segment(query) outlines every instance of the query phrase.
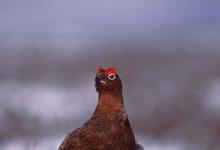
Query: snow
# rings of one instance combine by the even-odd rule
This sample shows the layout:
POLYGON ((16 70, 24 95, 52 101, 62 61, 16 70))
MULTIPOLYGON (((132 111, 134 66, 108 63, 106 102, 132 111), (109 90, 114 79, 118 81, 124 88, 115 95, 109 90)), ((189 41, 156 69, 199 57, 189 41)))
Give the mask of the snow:
POLYGON ((3 150, 53 150, 58 149, 58 147, 60 143, 61 140, 62 142, 61 136, 56 136, 58 137, 47 137, 41 138, 37 140, 30 140, 14 139, 4 143, 5 144, 0 145, 0 149, 3 150))
POLYGON ((30 116, 37 117, 43 120, 64 119, 70 117, 69 114, 74 118, 79 118, 83 116, 85 110, 91 110, 95 106, 96 100, 97 95, 94 90, 94 86, 81 84, 81 86, 77 86, 77 88, 71 89, 65 89, 53 86, 53 87, 48 86, 40 84, 33 84, 21 85, 17 83, 7 83, 2 84, 0 88, 4 88, 4 94, 1 94, 2 97, 7 96, 9 109, 24 112, 29 114, 30 116), (12 95, 8 94, 11 92, 15 94, 12 95))
POLYGON ((207 90, 203 99, 203 106, 204 110, 209 111, 207 112, 212 113, 219 114, 220 112, 220 91, 219 93, 220 89, 220 80, 214 80, 214 81, 210 83, 211 84, 207 86, 207 90))

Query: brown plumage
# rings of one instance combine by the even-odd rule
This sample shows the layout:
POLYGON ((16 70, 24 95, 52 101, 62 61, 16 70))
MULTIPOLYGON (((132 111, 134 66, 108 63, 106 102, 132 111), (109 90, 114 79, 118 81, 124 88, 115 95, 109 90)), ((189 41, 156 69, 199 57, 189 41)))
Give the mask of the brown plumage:
POLYGON ((137 146, 135 140, 135 138, 130 125, 125 109, 123 102, 122 89, 122 84, 120 79, 117 73, 115 68, 109 68, 106 70, 100 67, 97 70, 95 81, 96 89, 99 95, 98 100, 98 104, 95 111, 93 115, 82 127, 77 129, 68 135, 60 146, 58 150, 137 150, 137 146))

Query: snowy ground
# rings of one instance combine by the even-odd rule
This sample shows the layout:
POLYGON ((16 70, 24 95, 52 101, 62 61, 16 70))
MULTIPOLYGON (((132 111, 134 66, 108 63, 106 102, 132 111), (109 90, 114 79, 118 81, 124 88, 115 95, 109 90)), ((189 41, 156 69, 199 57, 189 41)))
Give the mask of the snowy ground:
MULTIPOLYGON (((74 87, 62 88, 58 86, 52 86, 45 83, 40 83, 31 84, 27 83, 23 84, 13 81, 4 81, 0 87, 0 94, 2 101, 0 101, 2 109, 0 115, 1 125, 0 129, 1 135, 6 137, 0 144, 0 150, 53 150, 57 148, 65 136, 68 131, 79 126, 90 116, 94 109, 96 104, 97 94, 95 91, 93 81, 82 81, 81 84, 74 87), (18 117, 15 119, 12 117, 18 117), (37 120, 36 122, 32 120, 37 120)), ((139 130, 144 130, 135 127, 136 133, 136 137, 139 143, 143 145, 146 150, 206 150, 209 146, 209 149, 215 149, 215 147, 210 148, 210 144, 216 141, 217 135, 212 135, 214 131, 210 131, 204 126, 195 127, 199 130, 197 131, 193 128, 199 124, 199 122, 192 120, 195 119, 192 115, 187 122, 164 132, 162 136, 158 138, 153 137, 152 133, 148 134, 144 132, 140 134, 139 130), (194 138, 198 138, 194 144, 187 140, 188 132, 195 132, 194 135, 199 134, 194 138), (202 136, 206 135, 205 143, 198 145, 199 138, 200 134, 202 136)), ((208 86, 200 89, 204 92, 201 96, 200 103, 201 107, 198 111, 204 110, 201 114, 209 115, 213 115, 214 118, 209 118, 209 122, 218 121, 214 119, 217 117, 220 110, 219 104, 220 100, 219 96, 220 82, 214 79, 213 82, 209 82, 208 86)), ((168 97, 170 97, 169 92, 166 92, 168 97)), ((152 121, 146 119, 147 122, 152 121)), ((155 121, 158 118, 154 118, 155 121)))
MULTIPOLYGON (((0 149, 3 150, 54 150, 58 149, 59 146, 64 137, 64 135, 61 136, 47 137, 46 137, 38 139, 27 140, 17 139, 12 139, 11 141, 5 142, 4 143, 0 145, 0 149)), ((145 150, 205 150, 207 149, 201 146, 190 145, 189 143, 174 142, 168 141, 170 142, 159 142, 146 137, 138 137, 139 141, 139 143, 141 143, 145 150)), ((217 150, 217 149, 218 148, 214 149, 217 150)))

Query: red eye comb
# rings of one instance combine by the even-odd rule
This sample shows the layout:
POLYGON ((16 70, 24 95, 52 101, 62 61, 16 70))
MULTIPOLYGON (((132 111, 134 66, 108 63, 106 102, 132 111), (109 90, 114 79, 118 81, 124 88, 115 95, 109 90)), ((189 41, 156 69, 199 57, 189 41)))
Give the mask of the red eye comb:
POLYGON ((108 76, 110 74, 117 74, 117 72, 116 68, 112 67, 111 67, 107 69, 105 74, 108 76))
POLYGON ((101 72, 105 70, 100 66, 99 66, 96 71, 96 75, 97 74, 101 72))

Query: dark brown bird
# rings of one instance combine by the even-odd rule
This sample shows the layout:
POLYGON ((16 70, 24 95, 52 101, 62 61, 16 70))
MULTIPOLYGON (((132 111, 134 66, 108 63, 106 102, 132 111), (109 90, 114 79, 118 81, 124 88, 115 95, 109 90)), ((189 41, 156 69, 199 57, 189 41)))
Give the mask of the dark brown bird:
POLYGON ((134 135, 127 116, 123 102, 122 89, 122 84, 120 79, 115 68, 109 68, 105 70, 101 66, 97 70, 95 81, 96 90, 99 94, 98 99, 98 103, 95 111, 93 115, 82 127, 77 129, 68 135, 60 146, 58 150, 137 150, 139 146, 136 143, 134 135))

